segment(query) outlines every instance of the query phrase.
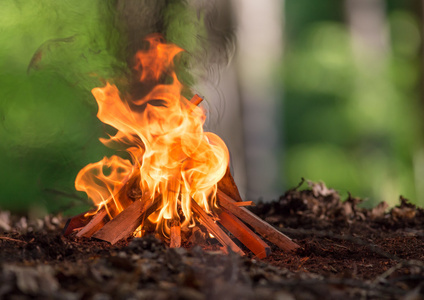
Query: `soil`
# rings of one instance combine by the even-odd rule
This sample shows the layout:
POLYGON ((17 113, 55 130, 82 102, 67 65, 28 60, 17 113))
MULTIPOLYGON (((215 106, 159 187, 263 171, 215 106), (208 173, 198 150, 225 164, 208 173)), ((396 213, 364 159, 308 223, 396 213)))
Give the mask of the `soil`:
POLYGON ((0 299, 228 299, 424 299, 424 210, 416 207, 401 196, 399 206, 389 209, 384 202, 372 209, 360 208, 361 199, 350 197, 342 202, 338 193, 322 184, 310 183, 307 189, 298 188, 290 190, 277 201, 259 204, 250 210, 290 237, 302 247, 295 253, 285 253, 272 245, 272 255, 263 261, 254 257, 242 244, 238 244, 247 254, 243 257, 233 253, 226 255, 221 252, 215 239, 209 239, 200 246, 186 241, 183 248, 172 249, 152 236, 140 238, 130 238, 113 246, 105 242, 71 236, 63 237, 62 231, 65 220, 59 216, 48 216, 43 219, 32 220, 0 211, 0 299))

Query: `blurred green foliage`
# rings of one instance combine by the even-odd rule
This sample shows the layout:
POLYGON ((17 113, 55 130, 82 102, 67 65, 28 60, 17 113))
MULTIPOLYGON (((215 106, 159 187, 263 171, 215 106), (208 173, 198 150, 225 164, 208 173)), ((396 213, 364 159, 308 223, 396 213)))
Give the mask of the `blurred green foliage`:
MULTIPOLYGON (((329 186, 374 200, 385 200, 394 204, 399 193, 421 204, 423 193, 418 186, 419 160, 423 161, 421 106, 417 89, 420 73, 420 24, 410 7, 398 1, 387 1, 387 21, 390 38, 390 51, 385 54, 379 72, 369 72, 366 65, 359 65, 354 56, 342 1, 326 0, 315 2, 300 0, 287 0, 285 9, 287 44, 284 63, 284 153, 283 166, 289 186, 295 186, 301 177, 325 181, 329 186)), ((97 109, 95 101, 90 92, 92 88, 103 85, 105 79, 125 85, 124 75, 128 73, 125 54, 126 41, 116 17, 116 1, 96 0, 26 0, 3 0, 0 12, 0 147, 0 209, 27 210, 32 206, 45 206, 51 211, 66 210, 73 207, 80 212, 91 204, 85 200, 85 195, 74 192, 74 178, 82 167, 113 153, 97 140, 109 130, 96 117, 97 109)), ((187 50, 177 63, 182 81, 191 85, 194 79, 188 69, 191 54, 199 51, 199 43, 206 34, 201 17, 177 0, 168 1, 163 13, 166 38, 187 50)))
POLYGON ((364 61, 358 61, 353 49, 350 32, 344 17, 343 1, 326 0, 318 2, 286 1, 287 45, 284 63, 284 126, 285 142, 284 167, 289 185, 295 186, 301 176, 315 181, 322 180, 328 185, 346 193, 348 191, 355 195, 371 198, 370 205, 382 200, 396 205, 397 197, 401 194, 420 204, 417 186, 416 169, 420 167, 415 159, 422 150, 422 117, 418 86, 420 67, 419 49, 421 44, 419 24, 417 18, 409 9, 388 3, 386 14, 390 43, 388 53, 381 53, 380 69, 374 70, 364 61))
POLYGON ((89 90, 103 84, 101 79, 115 77, 125 66, 119 58, 121 39, 118 30, 114 24, 113 2, 76 0, 70 1, 18 1, 4 0, 0 12, 0 136, 1 140, 0 207, 5 209, 26 210, 34 205, 46 206, 51 210, 65 209, 74 205, 84 207, 84 201, 76 200, 73 184, 76 174, 85 164, 101 159, 108 151, 97 139, 104 134, 104 128, 96 118, 97 108, 89 90))

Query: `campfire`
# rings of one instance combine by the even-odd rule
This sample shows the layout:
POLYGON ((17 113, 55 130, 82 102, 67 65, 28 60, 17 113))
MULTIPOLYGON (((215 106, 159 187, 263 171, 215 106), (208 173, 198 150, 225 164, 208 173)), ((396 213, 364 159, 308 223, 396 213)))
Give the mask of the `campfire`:
POLYGON ((184 50, 175 45, 166 43, 160 35, 156 34, 146 38, 146 48, 136 53, 134 70, 138 76, 140 90, 136 93, 121 93, 115 85, 108 83, 104 87, 91 90, 99 107, 97 116, 102 122, 116 128, 116 134, 100 141, 107 146, 126 151, 130 155, 125 159, 115 155, 84 167, 77 176, 75 183, 76 189, 85 192, 95 205, 95 209, 69 219, 64 231, 65 235, 74 234, 78 237, 90 237, 106 241, 114 244, 133 235, 139 237, 152 233, 169 243, 170 247, 180 247, 184 241, 197 234, 209 238, 218 240, 224 252, 232 251, 244 255, 242 244, 260 258, 268 256, 271 249, 258 235, 286 251, 291 251, 299 247, 289 238, 245 208, 254 204, 250 201, 242 201, 229 169, 229 153, 225 144, 217 135, 202 130, 206 118, 204 110, 198 106, 203 99, 196 94, 189 100, 184 96, 187 90, 178 79, 174 67, 174 61, 184 50), (229 236, 234 236, 241 244, 237 245, 229 236))

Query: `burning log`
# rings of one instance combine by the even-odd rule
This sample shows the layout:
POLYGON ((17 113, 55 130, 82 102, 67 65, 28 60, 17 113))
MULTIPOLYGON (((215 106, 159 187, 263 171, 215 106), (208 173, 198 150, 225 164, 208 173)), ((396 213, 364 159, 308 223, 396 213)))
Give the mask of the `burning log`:
MULTIPOLYGON (((255 204, 251 201, 243 201, 239 202, 234 200, 222 191, 218 189, 217 194, 219 204, 224 210, 218 214, 219 220, 217 221, 258 257, 262 259, 268 256, 271 252, 270 247, 249 228, 241 221, 245 222, 266 239, 273 243, 285 251, 292 251, 299 247, 289 238, 261 219, 242 206, 255 204)), ((77 237, 91 237, 109 242, 113 244, 132 235, 135 230, 140 226, 147 217, 157 210, 160 205, 160 197, 158 197, 152 202, 136 200, 119 214, 114 218, 111 221, 104 206, 91 217, 85 214, 81 214, 70 219, 64 231, 66 235, 79 228, 83 219, 86 224, 77 234, 77 237)), ((224 252, 228 247, 234 252, 244 255, 244 252, 239 248, 207 213, 192 199, 191 206, 194 214, 213 237, 214 237, 225 247, 224 252)), ((178 219, 172 219, 170 229, 170 247, 181 247, 181 225, 178 219)), ((231 173, 226 173, 227 182, 233 181, 231 173)), ((239 194, 237 191, 232 194, 239 194)))
POLYGON ((234 204, 235 200, 232 199, 227 195, 218 189, 217 195, 219 200, 219 205, 228 211, 232 213, 242 220, 248 224, 263 237, 271 242, 283 250, 288 251, 293 251, 300 247, 295 243, 288 237, 282 233, 277 230, 269 224, 258 217, 244 207, 240 207, 234 204))
POLYGON ((179 220, 173 220, 171 221, 170 236, 170 248, 177 248, 181 247, 181 228, 179 220))
POLYGON ((125 209, 93 235, 93 237, 99 239, 110 242, 112 244, 114 244, 120 240, 126 238, 132 234, 142 223, 144 214, 148 208, 153 204, 148 201, 143 201, 135 200, 130 206, 125 209))
POLYGON ((270 247, 243 223, 233 215, 227 212, 223 211, 219 215, 220 221, 218 222, 222 225, 238 239, 242 243, 254 253, 258 258, 262 259, 267 257, 271 252, 270 247))
POLYGON ((146 217, 152 214, 159 206, 159 196, 153 201, 142 201, 142 199, 134 201, 131 205, 126 208, 119 214, 105 225, 93 235, 93 239, 94 238, 106 241, 114 244, 123 239, 127 238, 133 234, 138 227, 142 224, 146 217))
POLYGON ((105 208, 103 207, 93 216, 88 224, 78 232, 76 236, 79 237, 85 237, 89 238, 90 237, 100 229, 109 221, 109 217, 105 208))
POLYGON ((93 215, 95 212, 95 210, 91 210, 91 211, 79 214, 69 219, 68 220, 65 225, 63 231, 63 235, 66 236, 70 235, 75 230, 79 229, 86 226, 91 220, 93 215))
MULTIPOLYGON (((84 224, 84 228, 77 233, 77 237, 90 237, 99 230, 110 220, 110 216, 113 216, 117 214, 117 207, 113 201, 109 201, 95 213, 91 211, 81 214, 89 221, 84 224)), ((140 172, 136 171, 131 173, 124 178, 122 186, 116 194, 110 197, 113 198, 119 199, 120 205, 125 207, 130 205, 134 200, 133 196, 134 192, 133 188, 139 178, 139 173, 140 172)), ((75 220, 76 223, 67 223, 64 228, 68 234, 79 227, 75 225, 79 222, 75 220)), ((77 218, 79 215, 71 219, 77 218)))
POLYGON ((194 200, 191 204, 193 211, 199 219, 202 224, 207 228, 208 232, 214 236, 225 248, 224 249, 225 252, 228 253, 228 248, 232 250, 232 251, 241 255, 244 255, 244 253, 226 234, 215 222, 194 200))
MULTIPOLYGON (((218 214, 218 222, 233 235, 259 258, 266 258, 270 253, 270 247, 262 240, 247 226, 242 221, 249 225, 262 236, 282 249, 286 251, 292 251, 299 247, 289 238, 264 221, 243 207, 245 206, 255 204, 251 201, 243 201, 239 202, 234 200, 218 188, 217 194, 218 203, 224 210, 218 214)), ((147 217, 157 210, 160 205, 160 197, 157 197, 153 202, 149 203, 145 201, 136 200, 119 214, 111 221, 104 206, 95 214, 91 218, 82 214, 70 219, 64 232, 67 234, 81 227, 81 218, 83 218, 86 225, 77 233, 77 237, 91 237, 109 242, 113 244, 132 235, 135 230, 140 226, 147 217)), ((208 231, 213 236, 225 247, 231 249, 232 251, 243 255, 244 253, 228 236, 218 225, 196 202, 192 200, 191 205, 194 214, 208 231)), ((170 223, 170 247, 181 247, 181 225, 178 219, 173 219, 170 223)), ((227 182, 234 182, 231 173, 227 172, 223 179, 226 177, 227 182)), ((127 193, 130 193, 130 188, 126 187, 127 193)), ((237 190, 232 194, 238 194, 237 190)))
POLYGON ((242 202, 243 201, 241 197, 236 184, 231 174, 230 169, 228 166, 226 172, 224 176, 218 183, 218 189, 220 190, 234 200, 238 202, 242 202))

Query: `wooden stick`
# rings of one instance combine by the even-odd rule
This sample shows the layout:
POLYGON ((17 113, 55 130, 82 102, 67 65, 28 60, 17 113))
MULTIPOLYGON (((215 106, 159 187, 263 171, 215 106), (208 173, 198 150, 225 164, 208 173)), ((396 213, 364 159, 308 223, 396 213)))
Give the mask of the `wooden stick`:
MULTIPOLYGON (((134 199, 130 197, 130 192, 135 188, 133 187, 138 188, 138 185, 140 181, 140 173, 138 169, 136 167, 136 170, 131 172, 124 181, 125 182, 113 198, 117 199, 124 209, 133 203, 135 199, 134 199)), ((111 206, 108 206, 109 210, 111 210, 112 212, 111 206)), ((110 203, 114 203, 112 198, 110 203)), ((115 207, 115 205, 112 206, 115 207)))
POLYGON ((130 205, 93 235, 93 237, 102 240, 109 242, 113 245, 120 240, 129 237, 141 224, 145 216, 146 210, 151 207, 153 201, 148 201, 136 200, 130 205))
POLYGON ((21 240, 10 238, 11 237, 0 236, 0 240, 5 240, 13 242, 18 242, 22 243, 27 244, 28 242, 21 240))
POLYGON ((95 210, 91 210, 86 212, 85 212, 70 218, 67 221, 62 232, 63 236, 67 236, 76 230, 87 225, 93 217, 95 210))
POLYGON ((81 230, 77 233, 76 237, 85 237, 89 238, 90 237, 100 229, 109 221, 109 217, 105 208, 103 206, 91 219, 89 223, 81 230))
POLYGON ((197 106, 204 100, 203 97, 202 97, 197 94, 195 94, 190 101, 193 104, 197 106))
POLYGON ((249 225, 262 236, 283 250, 288 251, 292 251, 300 247, 295 243, 288 237, 255 215, 244 207, 239 207, 234 204, 234 200, 224 193, 218 189, 217 194, 220 206, 237 216, 240 219, 249 225))
MULTIPOLYGON (((76 236, 79 237, 87 237, 87 238, 91 237, 98 231, 108 222, 110 221, 109 215, 108 215, 106 210, 104 206, 93 216, 91 220, 83 229, 78 232, 76 236)), ((159 206, 159 203, 156 198, 154 204, 149 207, 146 212, 147 217, 148 216, 154 212, 155 211, 156 211, 159 206)), ((116 208, 112 207, 111 206, 110 210, 114 210, 116 208)))
POLYGON ((254 253, 258 258, 263 259, 267 257, 271 252, 270 247, 241 221, 236 217, 230 213, 223 211, 219 215, 220 220, 219 223, 225 227, 229 231, 242 243, 254 253))
MULTIPOLYGON (((115 216, 117 213, 117 209, 115 204, 111 198, 106 205, 108 207, 103 207, 93 216, 91 218, 87 224, 77 233, 77 237, 90 237, 104 226, 110 219, 107 215, 115 216)), ((130 174, 124 179, 124 183, 120 189, 113 198, 117 199, 124 208, 129 206, 134 200, 129 195, 131 190, 139 181, 139 171, 137 170, 130 174), (130 175, 134 175, 131 177, 130 175)), ((66 226, 64 227, 68 230, 66 226)))
POLYGON ((252 201, 245 201, 239 202, 235 201, 234 204, 235 205, 240 207, 249 206, 255 206, 256 204, 252 201))
POLYGON ((177 248, 181 247, 181 228, 179 220, 173 220, 171 221, 170 236, 170 248, 177 248))
POLYGON ((237 202, 242 202, 242 199, 239 193, 238 189, 232 176, 229 168, 228 166, 225 174, 223 178, 219 181, 217 185, 219 190, 220 190, 237 202))
POLYGON ((228 254, 228 247, 234 252, 239 254, 243 256, 244 252, 239 248, 213 220, 193 199, 191 202, 191 206, 194 212, 201 222, 216 239, 225 247, 224 251, 228 254))

